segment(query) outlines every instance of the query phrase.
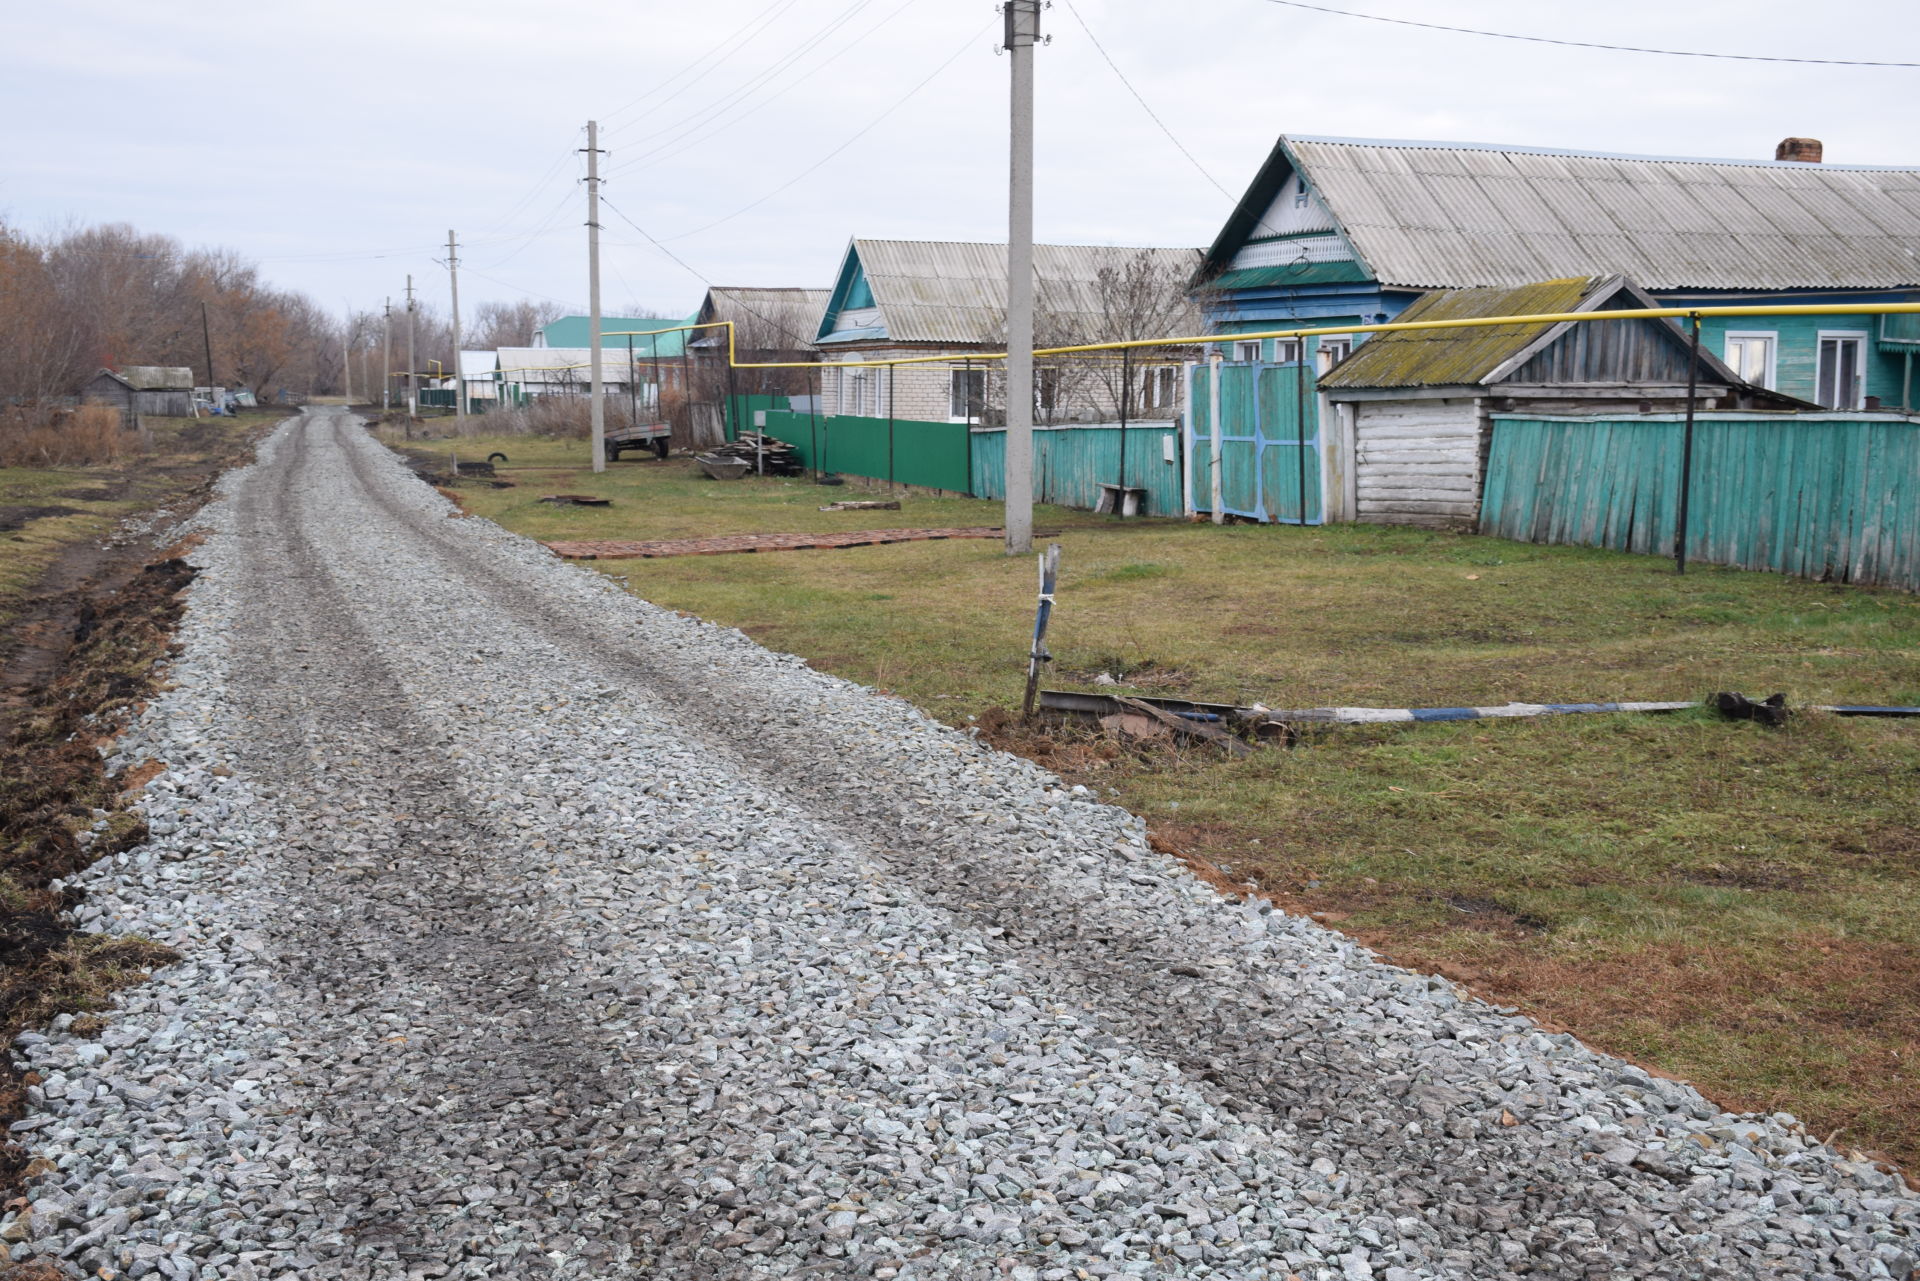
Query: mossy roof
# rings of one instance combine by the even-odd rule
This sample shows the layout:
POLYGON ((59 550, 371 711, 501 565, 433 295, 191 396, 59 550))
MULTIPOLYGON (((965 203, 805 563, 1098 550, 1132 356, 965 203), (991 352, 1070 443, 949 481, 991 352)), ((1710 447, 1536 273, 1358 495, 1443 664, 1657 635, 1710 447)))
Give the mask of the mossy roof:
MULTIPOLYGON (((1374 335, 1320 380, 1325 388, 1428 387, 1476 384, 1553 328, 1551 322, 1453 329, 1387 332, 1374 335)), ((1593 277, 1572 277, 1517 286, 1458 289, 1425 293, 1395 319, 1395 323, 1573 312, 1598 282, 1593 277)))

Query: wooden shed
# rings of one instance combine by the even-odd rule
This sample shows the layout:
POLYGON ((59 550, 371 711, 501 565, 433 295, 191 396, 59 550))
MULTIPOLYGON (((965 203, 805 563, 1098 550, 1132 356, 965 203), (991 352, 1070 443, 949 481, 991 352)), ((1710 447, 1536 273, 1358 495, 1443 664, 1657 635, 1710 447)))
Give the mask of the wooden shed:
MULTIPOLYGON (((1478 519, 1493 413, 1632 415, 1685 409, 1689 369, 1689 341, 1679 325, 1653 317, 1384 333, 1369 339, 1322 377, 1319 388, 1334 412, 1346 510, 1358 521, 1471 528, 1478 519)), ((1395 319, 1402 322, 1628 309, 1657 306, 1647 294, 1621 276, 1556 279, 1522 286, 1446 290, 1424 294, 1395 319)), ((1699 409, 1811 408, 1801 402, 1744 382, 1703 344, 1697 392, 1699 409)))
POLYGON ((192 369, 183 367, 130 366, 119 372, 103 368, 82 387, 82 402, 112 406, 130 415, 136 414, 189 417, 194 415, 193 394, 194 381, 192 369))

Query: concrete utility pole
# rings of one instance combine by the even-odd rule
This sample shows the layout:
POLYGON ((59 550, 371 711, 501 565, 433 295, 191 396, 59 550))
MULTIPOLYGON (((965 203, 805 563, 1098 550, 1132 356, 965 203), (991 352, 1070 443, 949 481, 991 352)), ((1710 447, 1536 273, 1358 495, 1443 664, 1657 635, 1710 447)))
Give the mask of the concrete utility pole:
POLYGON ((592 468, 597 473, 605 470, 605 412, 602 358, 602 326, 599 246, 599 191, 597 121, 587 122, 587 162, 589 281, 590 408, 592 468))
POLYGON ((383 413, 389 407, 390 401, 391 371, 391 301, 389 296, 383 302, 383 369, 382 392, 380 402, 383 413))
POLYGON ((407 328, 406 410, 408 423, 407 433, 410 438, 411 421, 417 414, 416 357, 416 312, 411 274, 407 278, 406 292, 407 328))
POLYGON ((1032 551, 1033 289, 1033 46, 1039 41, 1042 0, 1003 0, 1004 45, 1011 57, 1007 360, 1005 471, 1005 534, 1007 554, 1020 556, 1032 551))
POLYGON ((452 339, 453 344, 456 422, 456 433, 464 436, 467 424, 467 409, 463 370, 461 366, 462 343, 457 274, 457 243, 454 231, 450 230, 447 261, 450 282, 452 339))
POLYGON ((215 395, 215 382, 207 304, 203 301, 201 305, 203 325, 203 341, 208 374, 209 408, 211 412, 218 407, 215 395))

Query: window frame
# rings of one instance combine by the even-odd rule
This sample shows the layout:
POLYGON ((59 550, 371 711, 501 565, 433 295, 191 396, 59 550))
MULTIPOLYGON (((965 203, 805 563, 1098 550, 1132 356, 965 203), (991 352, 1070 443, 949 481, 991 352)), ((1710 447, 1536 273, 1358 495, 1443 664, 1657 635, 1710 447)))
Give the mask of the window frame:
MULTIPOLYGON (((1861 330, 1818 330, 1816 336, 1814 379, 1814 399, 1825 408, 1837 412, 1857 411, 1864 408, 1867 382, 1867 357, 1869 333, 1861 330), (1853 344, 1855 351, 1854 368, 1857 393, 1851 403, 1840 405, 1827 405, 1819 399, 1824 378, 1822 368, 1824 352, 1828 342, 1853 344)), ((1837 380, 1838 372, 1837 367, 1834 374, 1837 380)))
POLYGON ((1723 335, 1723 359, 1736 374, 1745 377, 1733 357, 1732 345, 1737 342, 1762 341, 1766 343, 1766 355, 1763 379, 1754 384, 1769 390, 1777 388, 1777 368, 1779 349, 1779 331, 1741 330, 1727 330, 1723 335))
POLYGON ((985 404, 987 372, 985 368, 949 367, 949 421, 976 424, 981 420, 985 404), (964 381, 966 391, 961 390, 964 381))
POLYGON ((1265 344, 1259 340, 1235 340, 1233 344, 1233 355, 1232 359, 1234 363, 1262 363, 1265 344))

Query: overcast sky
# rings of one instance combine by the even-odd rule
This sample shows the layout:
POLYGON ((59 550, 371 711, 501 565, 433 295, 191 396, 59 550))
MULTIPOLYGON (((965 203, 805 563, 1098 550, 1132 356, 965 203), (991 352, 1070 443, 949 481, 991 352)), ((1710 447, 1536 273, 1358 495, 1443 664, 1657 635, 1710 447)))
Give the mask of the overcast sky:
MULTIPOLYGON (((108 0, 4 1, 9 29, 0 58, 0 217, 35 232, 68 223, 116 221, 253 256, 273 282, 307 291, 328 308, 376 307, 412 273, 424 296, 445 303, 444 235, 461 232, 464 301, 534 295, 579 305, 585 297, 583 122, 598 117, 608 150, 605 301, 685 314, 705 284, 828 285, 849 237, 1003 239, 1007 76, 992 0, 656 0, 594 6, 571 0, 328 0, 194 0, 182 7, 108 0), (620 213, 665 242, 694 272, 648 245, 620 213)), ((1483 141, 1655 154, 1768 158, 1788 134, 1823 138, 1831 162, 1920 162, 1913 131, 1920 70, 1761 64, 1553 47, 1392 26, 1254 0, 1057 0, 1045 17, 1053 42, 1038 52, 1037 238, 1051 242, 1197 246, 1209 242, 1280 132, 1483 141), (1088 30, 1199 165, 1182 155, 1102 58, 1088 30)), ((1356 11, 1569 39, 1720 52, 1920 62, 1920 6, 1909 0, 1611 0, 1604 4, 1525 0, 1329 0, 1356 11)))

